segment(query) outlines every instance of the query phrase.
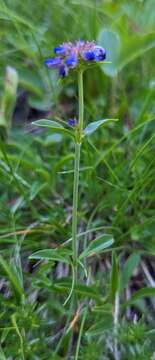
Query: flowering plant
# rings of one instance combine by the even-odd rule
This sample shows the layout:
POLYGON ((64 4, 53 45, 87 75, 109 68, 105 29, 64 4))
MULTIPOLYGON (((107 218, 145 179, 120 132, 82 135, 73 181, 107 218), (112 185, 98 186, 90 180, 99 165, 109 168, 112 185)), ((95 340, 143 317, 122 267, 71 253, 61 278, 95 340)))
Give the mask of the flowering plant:
MULTIPOLYGON (((83 74, 86 69, 93 65, 100 64, 106 64, 106 52, 104 48, 96 45, 95 42, 87 42, 80 40, 73 43, 68 42, 54 48, 55 56, 46 60, 45 63, 50 69, 57 69, 61 77, 66 77, 73 71, 77 71, 78 85, 78 102, 79 108, 78 121, 74 118, 69 120, 70 130, 62 125, 64 122, 58 122, 46 119, 35 121, 34 124, 38 126, 48 127, 53 131, 63 133, 71 137, 74 142, 75 146, 74 174, 73 189, 72 223, 72 237, 60 247, 56 249, 47 249, 39 251, 30 256, 34 259, 50 259, 66 263, 72 268, 72 283, 69 289, 69 295, 65 301, 64 306, 72 298, 71 304, 74 305, 74 310, 80 305, 77 296, 76 289, 78 285, 78 269, 80 265, 83 269, 87 277, 86 260, 88 257, 102 252, 113 244, 114 240, 111 234, 102 234, 98 236, 79 254, 79 248, 78 244, 80 236, 86 233, 78 234, 78 208, 79 186, 80 161, 81 147, 84 138, 89 136, 105 123, 114 119, 103 119, 89 123, 84 129, 84 105, 83 82, 83 74), (72 251, 68 246, 68 242, 72 241, 72 251)), ((75 359, 78 359, 78 353, 79 349, 77 345, 77 349, 75 359)), ((84 308, 84 320, 86 316, 87 307, 84 308)), ((71 324, 68 330, 69 331, 72 326, 71 324)))

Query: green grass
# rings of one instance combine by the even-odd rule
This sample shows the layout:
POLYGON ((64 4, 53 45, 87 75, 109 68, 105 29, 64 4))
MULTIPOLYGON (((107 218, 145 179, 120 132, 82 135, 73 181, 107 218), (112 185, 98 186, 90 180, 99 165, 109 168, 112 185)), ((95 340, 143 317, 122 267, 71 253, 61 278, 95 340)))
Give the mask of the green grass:
POLYGON ((0 208, 0 307, 0 359, 39 360, 76 359, 83 360, 119 360, 114 356, 113 347, 116 337, 122 360, 153 359, 154 347, 154 327, 155 293, 154 287, 155 221, 154 211, 155 195, 155 141, 154 137, 155 117, 154 97, 155 13, 153 0, 128 2, 129 1, 59 1, 4 1, 0 0, 0 26, 1 46, 0 65, 0 89, 2 102, 4 99, 5 67, 9 65, 15 68, 19 77, 19 83, 15 109, 10 130, 7 122, 2 124, 0 115, 1 136, 0 147, 0 191, 1 195, 0 208), (101 66, 87 71, 84 77, 85 111, 85 124, 104 118, 118 118, 119 122, 111 122, 83 142, 80 177, 80 199, 78 215, 79 233, 85 233, 79 239, 80 252, 98 236, 108 233, 113 235, 115 241, 113 245, 113 262, 111 250, 90 257, 87 261, 88 279, 83 269, 79 267, 79 281, 75 288, 80 303, 75 311, 71 300, 64 306, 71 288, 72 274, 68 264, 52 260, 40 261, 28 258, 36 251, 58 247, 71 238, 71 220, 74 152, 72 139, 63 135, 53 134, 50 130, 33 127, 31 122, 48 116, 52 121, 59 117, 66 122, 69 117, 78 114, 76 77, 59 82, 56 74, 47 70, 43 61, 52 55, 52 48, 61 42, 80 38, 93 39, 106 47, 112 63, 104 70, 101 66), (119 324, 116 335, 113 325, 113 320, 116 286, 119 282, 120 301, 119 324))

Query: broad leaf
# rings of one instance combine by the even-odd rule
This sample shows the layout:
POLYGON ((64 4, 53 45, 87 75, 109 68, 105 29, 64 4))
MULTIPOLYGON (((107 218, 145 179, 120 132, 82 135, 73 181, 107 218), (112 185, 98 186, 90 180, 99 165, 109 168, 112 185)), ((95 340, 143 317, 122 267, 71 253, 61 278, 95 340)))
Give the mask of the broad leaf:
POLYGON ((59 249, 46 249, 38 251, 33 254, 28 258, 32 259, 47 260, 59 261, 65 263, 70 264, 70 261, 69 256, 71 253, 71 251, 67 249, 61 248, 59 249))
POLYGON ((101 68, 106 74, 113 77, 117 75, 117 73, 121 71, 124 67, 134 60, 140 56, 144 55, 146 52, 155 47, 155 39, 154 32, 150 32, 146 34, 140 33, 132 34, 123 36, 123 33, 120 39, 119 33, 112 31, 108 29, 103 29, 100 33, 98 38, 98 42, 101 46, 105 47, 107 55, 106 60, 111 61, 111 64, 101 68))
POLYGON ((86 249, 82 252, 79 258, 81 259, 85 257, 91 256, 95 254, 101 253, 102 252, 109 247, 114 243, 114 239, 113 239, 112 235, 106 234, 105 235, 101 235, 94 240, 90 242, 90 243, 86 249))
POLYGON ((119 119, 101 119, 103 120, 99 120, 94 122, 89 123, 87 127, 84 130, 84 135, 88 136, 95 132, 97 129, 105 123, 111 121, 116 121, 119 119))
POLYGON ((34 125, 40 127, 50 128, 53 131, 59 133, 63 133, 73 138, 74 138, 74 133, 69 130, 65 128, 59 123, 58 122, 46 119, 42 119, 38 120, 34 122, 31 123, 34 125))
POLYGON ((106 49, 106 60, 111 61, 111 64, 107 64, 104 68, 104 66, 102 66, 102 70, 108 75, 113 77, 117 75, 117 65, 121 47, 121 43, 120 41, 119 34, 108 29, 103 29, 100 33, 98 39, 98 43, 106 49))

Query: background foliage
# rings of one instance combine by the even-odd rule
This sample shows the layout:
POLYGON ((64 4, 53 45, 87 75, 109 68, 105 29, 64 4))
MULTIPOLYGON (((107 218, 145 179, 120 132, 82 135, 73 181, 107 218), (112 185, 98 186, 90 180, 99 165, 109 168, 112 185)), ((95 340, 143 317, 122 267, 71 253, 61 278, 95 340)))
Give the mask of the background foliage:
MULTIPOLYGON (((113 344, 117 336, 121 359, 154 359, 154 355, 155 275, 154 259, 155 247, 155 222, 154 209, 155 197, 154 116, 155 76, 154 70, 155 46, 155 19, 154 0, 115 1, 93 0, 86 1, 76 0, 38 1, 0 0, 0 35, 1 39, 0 70, 0 85, 1 99, 0 128, 1 132, 0 151, 1 200, 0 205, 0 269, 0 296, 1 304, 0 327, 0 359, 43 359, 73 359, 76 351, 78 338, 80 342, 78 358, 86 360, 93 359, 114 359, 113 344), (82 270, 76 291, 79 295, 81 308, 74 316, 75 323, 72 327, 73 313, 69 303, 64 306, 70 287, 70 271, 67 264, 52 260, 39 261, 28 258, 35 251, 59 246, 71 236, 71 217, 74 151, 72 141, 65 136, 31 126, 32 121, 42 118, 54 119, 60 116, 65 121, 72 116, 77 115, 77 91, 76 78, 58 82, 57 74, 45 68, 44 59, 52 55, 52 47, 64 41, 71 41, 79 38, 93 40, 107 49, 107 59, 111 60, 113 64, 91 70, 85 74, 85 123, 108 117, 120 118, 118 123, 110 123, 88 138, 83 145, 80 180, 79 232, 84 232, 92 228, 99 228, 98 235, 109 232, 113 234, 115 253, 112 263, 111 250, 89 258, 87 287, 83 282, 85 276, 82 270), (16 69, 19 78, 17 94, 11 103, 6 95, 7 81, 5 74, 8 65, 16 69), (119 288, 120 302, 119 327, 116 336, 113 325, 113 296, 119 288), (82 310, 87 304, 87 312, 82 310), (9 115, 5 112, 11 108, 9 115), (81 339, 78 337, 81 328, 81 339)), ((95 237, 93 232, 81 237, 80 250, 95 237)))

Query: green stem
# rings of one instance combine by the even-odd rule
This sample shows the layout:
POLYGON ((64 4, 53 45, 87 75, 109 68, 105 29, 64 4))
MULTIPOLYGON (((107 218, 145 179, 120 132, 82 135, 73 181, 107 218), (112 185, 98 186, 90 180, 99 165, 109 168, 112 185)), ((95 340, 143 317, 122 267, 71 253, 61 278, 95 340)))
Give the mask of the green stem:
POLYGON ((74 172, 74 176, 73 195, 73 204, 72 223, 72 235, 73 257, 73 261, 75 276, 75 283, 77 280, 77 238, 77 220, 78 202, 78 193, 79 179, 79 175, 80 157, 80 152, 81 144, 77 143, 75 143, 75 157, 74 172))
MULTIPOLYGON (((79 130, 80 136, 82 136, 83 126, 83 119, 84 109, 84 105, 83 88, 83 71, 81 71, 83 70, 79 71, 78 76, 78 90, 79 94, 78 92, 79 98, 79 130)), ((81 141, 81 138, 80 139, 81 141)))
POLYGON ((77 135, 75 143, 75 156, 74 171, 74 175, 73 196, 73 201, 72 222, 72 242, 73 258, 73 262, 75 281, 75 285, 77 281, 77 260, 78 256, 77 241, 77 221, 78 201, 79 177, 80 160, 81 140, 82 139, 83 123, 84 103, 83 98, 83 71, 79 71, 78 76, 78 86, 79 106, 79 118, 77 131, 77 135))

